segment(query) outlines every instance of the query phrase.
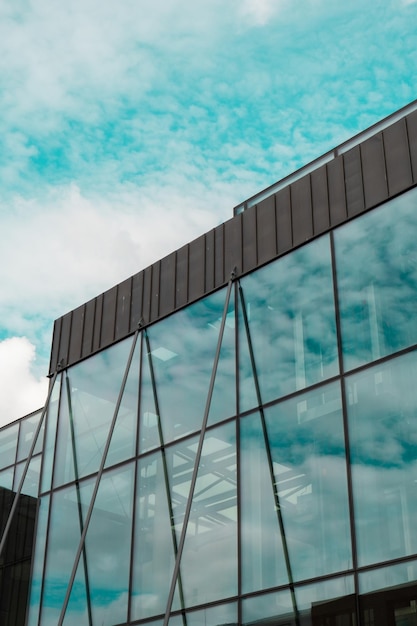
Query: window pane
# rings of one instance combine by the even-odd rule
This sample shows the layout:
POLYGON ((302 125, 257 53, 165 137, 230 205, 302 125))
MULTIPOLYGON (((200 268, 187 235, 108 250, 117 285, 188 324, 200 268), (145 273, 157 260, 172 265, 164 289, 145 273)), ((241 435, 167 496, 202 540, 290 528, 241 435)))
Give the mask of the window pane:
POLYGON ((110 626, 127 621, 128 594, 130 561, 130 548, 132 528, 132 516, 134 464, 103 473, 86 538, 86 558, 90 599, 93 623, 102 626, 110 626))
POLYGON ((357 622, 356 615, 356 606, 354 592, 354 583, 352 575, 328 580, 298 587, 295 588, 295 596, 297 605, 297 609, 303 626, 329 625, 344 626, 356 626, 357 622))
MULTIPOLYGON (((51 513, 48 540, 42 605, 40 623, 45 624, 57 624, 64 601, 66 591, 80 539, 84 520, 87 512, 93 486, 89 481, 76 486, 70 486, 53 494, 51 501, 51 513)), ((84 550, 78 569, 66 615, 64 622, 65 626, 78 626, 84 623, 88 623, 88 608, 86 586, 86 575, 87 571, 84 550)))
MULTIPOLYGON (((40 472, 41 456, 39 455, 31 459, 22 489, 22 493, 37 498, 39 490, 39 482, 40 472)), ((26 464, 26 460, 16 465, 14 480, 14 490, 17 491, 26 464)))
MULTIPOLYGON (((238 624, 237 609, 237 603, 230 603, 186 613, 185 622, 178 623, 182 625, 184 623, 188 626, 218 626, 222 625, 233 626, 238 624)), ((171 619, 168 625, 171 626, 171 619)))
POLYGON ((265 411, 269 442, 292 574, 295 581, 346 569, 352 567, 344 437, 340 388, 338 383, 333 383, 278 404, 265 411))
MULTIPOLYGON (((119 394, 122 381, 126 368, 132 341, 131 337, 68 369, 63 377, 56 454, 54 487, 98 471, 119 394)), ((130 441, 134 443, 134 437, 130 436, 130 441)), ((121 406, 122 414, 125 409, 121 406)))
POLYGON ((15 463, 17 442, 18 436, 19 422, 7 427, 0 430, 0 469, 6 467, 15 463))
POLYGON ((417 552, 417 536, 414 530, 417 513, 416 487, 417 475, 417 392, 416 388, 417 366, 417 353, 413 352, 397 359, 392 360, 347 378, 347 398, 351 447, 352 474, 359 564, 363 565, 411 554, 417 552))
MULTIPOLYGON (((250 334, 259 381, 262 401, 264 403, 326 379, 338 373, 338 364, 332 275, 328 237, 323 237, 252 273, 241 280, 250 334)), ((240 369, 240 408, 246 411, 254 406, 253 372, 249 356, 248 341, 241 311, 239 315, 240 369)))
POLYGON ((206 432, 193 500, 181 562, 181 574, 186 607, 222 599, 237 594, 237 507, 235 421, 206 432))
POLYGON ((41 493, 51 489, 52 479, 52 470, 54 457, 56 433, 57 421, 62 380, 62 374, 57 376, 51 396, 45 419, 45 435, 42 459, 41 493))
POLYGON ((45 549, 46 540, 47 524, 49 508, 49 495, 40 500, 37 524, 33 571, 31 581, 31 587, 28 614, 28 626, 36 626, 38 623, 40 603, 40 597, 43 578, 43 573, 45 549))
POLYGON ((416 562, 412 561, 367 572, 359 575, 359 583, 361 594, 359 601, 363 623, 367 626, 378 626, 382 624, 394 624, 398 626, 414 626, 416 622, 417 575, 416 562))
MULTIPOLYGON (((24 418, 20 423, 20 428, 17 459, 18 461, 27 458, 32 444, 34 435, 39 423, 42 411, 39 411, 31 416, 24 418)), ((44 420, 42 425, 33 454, 37 454, 42 450, 44 429, 44 420)))
POLYGON ((257 413, 240 419, 240 469, 241 473, 240 484, 241 526, 241 560, 242 590, 245 593, 289 583, 286 570, 281 535, 274 494, 274 487, 275 479, 271 473, 260 415, 257 413))
MULTIPOLYGON (((157 432, 157 407, 159 408, 164 444, 186 434, 198 431, 201 427, 205 409, 225 300, 226 290, 223 289, 152 326, 148 332, 150 352, 145 350, 142 362, 141 429, 141 452, 156 445, 161 445, 157 432)), ((231 303, 228 315, 210 412, 211 424, 235 414, 234 333, 234 317, 233 308, 231 303)))
MULTIPOLYGON (((196 439, 194 437, 170 447, 163 451, 157 451, 138 460, 135 532, 132 601, 132 619, 141 619, 155 615, 164 614, 171 582, 176 555, 177 542, 181 533, 183 520, 195 458, 196 439), (172 526, 171 519, 176 523, 172 526)), ((181 608, 177 594, 173 603, 173 610, 181 608)))
POLYGON ((290 593, 287 589, 286 591, 264 594, 248 599, 242 601, 242 612, 243 626, 248 626, 252 625, 261 626, 268 626, 276 624, 281 624, 284 626, 295 626, 294 609, 290 593))
POLYGON ((417 251, 415 243, 417 234, 417 215, 416 206, 417 190, 413 190, 336 230, 335 243, 343 349, 345 369, 350 369, 392 353, 407 346, 417 343, 417 326, 415 322, 415 303, 417 291, 417 251))

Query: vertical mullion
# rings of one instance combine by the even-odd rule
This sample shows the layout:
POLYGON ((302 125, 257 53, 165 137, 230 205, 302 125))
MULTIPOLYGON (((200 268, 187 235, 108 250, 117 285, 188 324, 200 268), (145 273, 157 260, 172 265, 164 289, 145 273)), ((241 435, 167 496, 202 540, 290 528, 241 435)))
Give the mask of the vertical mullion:
POLYGON ((347 411, 345 378, 343 358, 342 340, 338 283, 334 236, 334 232, 330 231, 330 238, 331 257, 332 269, 335 309, 337 340, 340 374, 340 387, 342 402, 343 425, 345 442, 345 453, 346 471, 348 491, 349 517, 351 533, 352 564, 354 571, 354 578, 355 600, 357 614, 358 624, 361 625, 361 619, 359 601, 359 596, 357 552, 357 545, 355 523, 353 492, 353 486, 351 466, 350 444, 347 411))

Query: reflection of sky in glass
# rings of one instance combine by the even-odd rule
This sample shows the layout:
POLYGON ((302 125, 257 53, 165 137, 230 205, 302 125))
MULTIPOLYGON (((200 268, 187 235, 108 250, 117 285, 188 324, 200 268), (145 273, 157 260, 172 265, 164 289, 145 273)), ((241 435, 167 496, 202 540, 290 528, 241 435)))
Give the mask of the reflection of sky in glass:
POLYGON ((392 353, 417 342, 417 326, 415 322, 415 304, 417 292, 417 257, 416 242, 417 234, 416 189, 343 226, 335 231, 335 243, 342 335, 345 369, 349 369, 392 353))
MULTIPOLYGON (((225 300, 227 290, 223 289, 175 314, 148 329, 151 364, 145 352, 142 362, 141 441, 142 450, 160 444, 155 432, 157 423, 155 401, 153 393, 150 365, 152 365, 155 377, 157 401, 159 406, 164 442, 166 443, 186 434, 197 431, 201 428, 208 392, 225 300)), ((210 412, 210 424, 235 414, 235 368, 234 345, 234 320, 233 307, 231 302, 224 332, 222 347, 210 412)))
POLYGON ((181 572, 184 589, 185 602, 187 607, 235 595, 237 591, 237 491, 235 430, 236 426, 234 421, 220 427, 208 430, 205 436, 193 500, 181 562, 181 572))
POLYGON ((416 380, 417 376, 417 353, 413 352, 347 378, 348 410, 358 552, 360 564, 367 564, 407 555, 417 551, 417 538, 414 528, 417 515, 417 402, 416 380))
MULTIPOLYGON (((327 236, 312 242, 242 279, 242 284, 262 399, 264 403, 315 383, 337 374, 338 370, 334 302, 329 240, 327 236)), ((241 356, 240 368, 241 410, 252 408, 254 400, 252 373, 242 315, 240 334, 241 356)))
POLYGON ((340 391, 338 383, 333 383, 271 407, 265 413, 270 446, 293 578, 299 580, 346 569, 352 565, 351 554, 345 452, 340 391))
MULTIPOLYGON (((54 482, 54 486, 88 475, 98 470, 125 371, 132 342, 131 337, 68 369, 69 391, 66 376, 63 377, 59 420, 54 482), (74 428, 74 440, 71 428, 71 414, 74 428), (74 475, 77 467, 77 476, 74 475)), ((137 405, 137 396, 132 389, 133 399, 128 401, 129 386, 128 385, 121 409, 121 420, 127 406, 131 405, 133 411, 137 405)), ((134 440, 131 434, 129 441, 134 440)))

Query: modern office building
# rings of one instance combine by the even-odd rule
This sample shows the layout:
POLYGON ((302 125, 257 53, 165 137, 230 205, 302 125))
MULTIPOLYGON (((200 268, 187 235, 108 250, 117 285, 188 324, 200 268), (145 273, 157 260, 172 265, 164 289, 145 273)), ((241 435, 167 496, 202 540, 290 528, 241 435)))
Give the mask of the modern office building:
POLYGON ((236 208, 235 217, 56 321, 50 360, 50 393, 44 410, 0 430, 0 477, 4 502, 3 527, 10 511, 11 493, 23 489, 0 562, 1 624, 36 626, 218 626, 222 625, 417 626, 417 101, 236 208))

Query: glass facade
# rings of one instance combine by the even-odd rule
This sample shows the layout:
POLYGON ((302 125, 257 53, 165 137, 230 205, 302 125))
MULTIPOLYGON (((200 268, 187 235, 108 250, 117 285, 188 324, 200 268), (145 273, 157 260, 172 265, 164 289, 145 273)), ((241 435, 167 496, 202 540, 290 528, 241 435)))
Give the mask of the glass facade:
MULTIPOLYGON (((22 493, 36 501, 38 513, 27 626, 111 626, 132 624, 182 626, 258 625, 372 626, 417 624, 417 253, 417 192, 415 188, 219 289, 160 321, 57 374, 46 416, 44 445, 37 443, 22 493)), ((39 414, 0 430, 0 486, 10 492, 17 489, 39 414)))

